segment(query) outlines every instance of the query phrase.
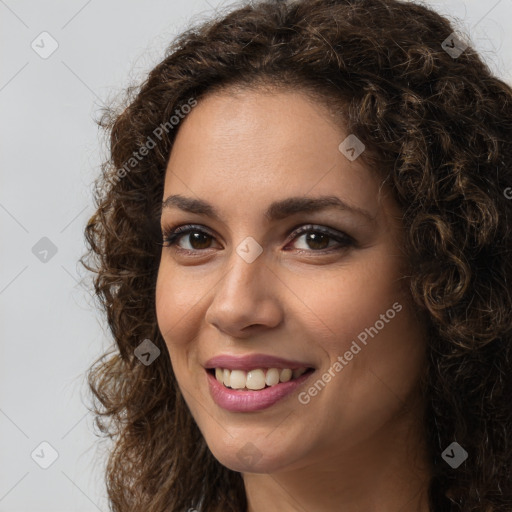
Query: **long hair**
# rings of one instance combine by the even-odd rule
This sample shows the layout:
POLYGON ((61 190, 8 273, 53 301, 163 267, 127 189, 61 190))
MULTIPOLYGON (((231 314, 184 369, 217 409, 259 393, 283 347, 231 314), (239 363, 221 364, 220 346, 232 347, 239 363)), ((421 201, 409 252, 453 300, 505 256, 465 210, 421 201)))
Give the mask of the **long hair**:
POLYGON ((109 138, 109 155, 95 184, 95 212, 85 228, 87 252, 80 260, 93 274, 95 292, 115 342, 114 349, 95 361, 87 373, 98 427, 115 443, 108 460, 105 479, 113 512, 244 511, 247 505, 241 474, 224 467, 213 457, 188 409, 175 379, 165 343, 155 320, 155 286, 162 246, 159 219, 166 166, 181 119, 208 93, 231 87, 278 87, 302 91, 333 109, 341 126, 359 138, 368 149, 359 157, 389 185, 402 211, 412 304, 427 318, 428 341, 426 378, 422 384, 427 407, 425 426, 433 473, 428 489, 431 512, 510 512, 512 508, 512 252, 512 89, 494 75, 471 46, 462 45, 449 21, 426 7, 394 0, 298 0, 248 2, 190 28, 173 40, 164 58, 139 86, 128 88, 123 105, 107 109, 98 122, 109 138), (454 470, 441 454, 454 441, 469 454, 465 462, 454 470), (133 351, 148 338, 162 353, 152 364, 143 364, 133 351))

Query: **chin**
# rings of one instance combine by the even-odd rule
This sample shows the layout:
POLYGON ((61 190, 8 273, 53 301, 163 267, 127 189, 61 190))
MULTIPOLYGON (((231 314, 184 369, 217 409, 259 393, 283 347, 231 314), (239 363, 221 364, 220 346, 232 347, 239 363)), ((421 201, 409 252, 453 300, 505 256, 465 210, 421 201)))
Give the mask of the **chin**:
POLYGON ((274 473, 281 470, 296 461, 297 457, 297 452, 289 453, 290 448, 283 446, 275 446, 270 443, 264 446, 260 443, 256 446, 252 442, 247 440, 247 437, 239 442, 234 442, 228 445, 216 443, 212 444, 208 443, 209 448, 216 459, 224 466, 233 471, 245 473, 274 473))
POLYGON ((236 453, 230 453, 228 454, 224 453, 219 456, 214 455, 217 460, 224 466, 233 471, 244 473, 261 473, 267 474, 276 472, 286 465, 285 461, 275 459, 269 460, 263 455, 257 459, 248 457, 242 458, 237 457, 236 453))

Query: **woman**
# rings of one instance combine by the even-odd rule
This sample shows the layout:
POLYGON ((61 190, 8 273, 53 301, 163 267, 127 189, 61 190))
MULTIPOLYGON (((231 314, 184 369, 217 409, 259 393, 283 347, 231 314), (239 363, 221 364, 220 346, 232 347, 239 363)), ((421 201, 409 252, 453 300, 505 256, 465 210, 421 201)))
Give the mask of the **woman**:
POLYGON ((121 110, 107 113, 100 124, 109 132, 111 155, 97 184, 97 211, 86 227, 90 258, 84 264, 96 273, 95 286, 117 345, 96 363, 89 373, 100 429, 115 439, 106 474, 113 511, 328 511, 509 512, 512 508, 511 246, 512 92, 455 33, 448 21, 426 7, 392 0, 301 0, 248 4, 181 35, 121 110))

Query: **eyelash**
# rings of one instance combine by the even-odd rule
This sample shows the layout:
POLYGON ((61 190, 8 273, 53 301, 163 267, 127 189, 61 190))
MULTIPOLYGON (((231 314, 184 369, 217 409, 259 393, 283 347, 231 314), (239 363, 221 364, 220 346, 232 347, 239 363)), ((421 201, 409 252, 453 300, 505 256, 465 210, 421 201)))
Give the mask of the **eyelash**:
MULTIPOLYGON (((304 234, 315 233, 320 233, 328 236, 338 242, 342 246, 334 249, 312 250, 297 249, 301 253, 307 253, 326 254, 343 250, 351 246, 355 246, 355 240, 345 233, 336 231, 320 226, 310 224, 301 227, 292 233, 293 237, 292 240, 304 234)), ((180 238, 193 232, 197 232, 215 238, 215 237, 210 231, 195 225, 183 225, 185 226, 172 227, 166 228, 162 230, 163 234, 163 247, 173 247, 177 252, 190 254, 205 251, 209 249, 182 249, 178 247, 174 247, 180 238)))

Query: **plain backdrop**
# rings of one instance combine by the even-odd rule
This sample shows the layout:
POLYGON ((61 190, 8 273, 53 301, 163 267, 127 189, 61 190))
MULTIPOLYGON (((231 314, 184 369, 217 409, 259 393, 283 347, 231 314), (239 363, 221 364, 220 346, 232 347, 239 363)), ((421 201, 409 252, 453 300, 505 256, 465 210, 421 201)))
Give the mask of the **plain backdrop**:
MULTIPOLYGON (((83 227, 93 212, 92 182, 104 157, 104 147, 94 121, 101 107, 134 81, 142 81, 144 74, 161 60, 166 46, 177 34, 214 13, 217 8, 234 4, 215 0, 124 0, 78 0, 58 1, 0 0, 0 141, 1 154, 0 221, 2 241, 0 256, 0 310, 1 314, 0 379, 0 512, 108 512, 103 473, 107 444, 97 441, 92 417, 86 413, 87 389, 84 374, 94 359, 112 344, 102 316, 96 311, 90 294, 79 284, 85 272, 77 262, 84 251, 83 227)), ((512 0, 448 0, 424 2, 446 15, 468 35, 494 72, 508 82, 512 81, 512 0)))

